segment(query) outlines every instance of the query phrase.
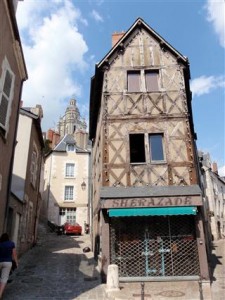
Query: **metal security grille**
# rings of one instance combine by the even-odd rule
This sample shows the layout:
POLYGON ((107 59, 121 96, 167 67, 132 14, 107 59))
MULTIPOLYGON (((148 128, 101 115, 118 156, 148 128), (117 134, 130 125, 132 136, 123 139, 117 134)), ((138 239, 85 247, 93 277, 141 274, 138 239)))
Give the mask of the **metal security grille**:
POLYGON ((111 263, 119 265, 119 277, 149 277, 172 276, 192 276, 199 275, 199 266, 197 246, 195 235, 195 224, 193 216, 165 216, 161 217, 155 216, 153 217, 131 217, 111 218, 110 225, 111 259, 111 263))

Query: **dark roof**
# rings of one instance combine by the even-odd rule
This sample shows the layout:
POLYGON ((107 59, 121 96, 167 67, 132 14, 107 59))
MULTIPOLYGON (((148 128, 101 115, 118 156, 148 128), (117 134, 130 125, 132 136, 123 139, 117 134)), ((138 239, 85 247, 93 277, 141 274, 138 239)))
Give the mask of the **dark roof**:
POLYGON ((201 196, 202 192, 199 186, 197 185, 192 185, 190 186, 156 186, 134 187, 102 187, 100 192, 100 196, 102 199, 111 198, 122 198, 153 197, 176 196, 192 196, 196 195, 201 196))
MULTIPOLYGON (((104 69, 108 67, 115 57, 121 54, 121 50, 122 50, 128 45, 134 34, 142 29, 146 30, 150 34, 160 43, 161 47, 170 52, 175 56, 180 63, 184 64, 188 68, 184 68, 185 76, 185 83, 188 91, 189 89, 189 82, 190 76, 188 59, 179 52, 174 48, 164 39, 146 23, 140 18, 138 18, 131 27, 126 31, 122 37, 106 55, 95 67, 95 75, 91 78, 90 101, 90 108, 89 137, 91 140, 95 138, 98 116, 99 111, 100 107, 102 88, 103 80, 104 69)), ((192 118, 192 114, 191 107, 189 104, 189 111, 191 116, 190 121, 192 118)), ((187 96, 190 101, 191 99, 191 95, 188 94, 187 96)), ((192 129, 194 128, 191 120, 191 125, 192 129)))
POLYGON ((76 145, 76 142, 74 136, 70 134, 66 134, 62 139, 56 146, 53 150, 53 152, 66 152, 67 150, 67 145, 74 145, 75 147, 75 151, 80 153, 84 153, 89 152, 88 150, 84 149, 81 148, 76 145))

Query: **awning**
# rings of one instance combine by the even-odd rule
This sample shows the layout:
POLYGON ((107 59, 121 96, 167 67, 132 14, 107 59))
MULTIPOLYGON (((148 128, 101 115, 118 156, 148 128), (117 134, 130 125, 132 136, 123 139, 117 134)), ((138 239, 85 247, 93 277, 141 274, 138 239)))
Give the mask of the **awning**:
POLYGON ((140 216, 162 216, 183 215, 196 215, 197 213, 197 207, 193 206, 181 206, 177 207, 170 207, 142 208, 120 208, 116 209, 112 208, 109 209, 109 217, 119 217, 140 216))

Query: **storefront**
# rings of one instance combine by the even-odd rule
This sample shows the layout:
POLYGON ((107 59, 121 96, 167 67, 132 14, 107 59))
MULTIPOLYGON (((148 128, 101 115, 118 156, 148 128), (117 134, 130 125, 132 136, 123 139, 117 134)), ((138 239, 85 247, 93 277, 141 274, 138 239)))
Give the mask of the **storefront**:
POLYGON ((101 247, 105 256, 104 260, 109 262, 108 264, 118 264, 120 281, 139 280, 174 280, 174 278, 196 280, 199 278, 208 278, 208 271, 205 267, 206 254, 201 214, 202 200, 201 195, 191 195, 151 197, 115 198, 102 199, 101 203, 103 220, 102 226, 103 230, 101 247))

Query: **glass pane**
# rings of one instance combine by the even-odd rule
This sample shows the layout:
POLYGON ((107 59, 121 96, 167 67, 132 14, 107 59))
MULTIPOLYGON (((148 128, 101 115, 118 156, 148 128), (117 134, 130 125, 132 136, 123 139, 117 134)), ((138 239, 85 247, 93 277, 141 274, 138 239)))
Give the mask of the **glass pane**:
POLYGON ((10 71, 6 71, 6 73, 4 85, 3 90, 4 92, 7 96, 8 98, 10 95, 11 88, 12 82, 12 75, 8 72, 10 71))
POLYGON ((150 148, 151 161, 160 161, 164 160, 163 147, 162 139, 162 135, 160 134, 154 134, 156 135, 151 135, 149 136, 150 148))

